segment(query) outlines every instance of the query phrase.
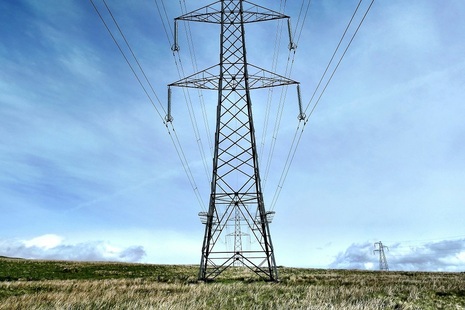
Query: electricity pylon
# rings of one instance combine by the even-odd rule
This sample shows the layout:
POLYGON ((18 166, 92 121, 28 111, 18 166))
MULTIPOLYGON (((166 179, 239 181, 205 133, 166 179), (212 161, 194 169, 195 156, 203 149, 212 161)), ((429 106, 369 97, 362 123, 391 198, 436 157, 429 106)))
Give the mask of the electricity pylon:
POLYGON ((375 255, 375 252, 379 252, 379 270, 384 271, 389 271, 388 264, 385 256, 384 249, 385 248, 387 248, 389 250, 387 246, 383 245, 381 241, 374 243, 375 250, 373 252, 375 255), (376 246, 378 246, 378 249, 376 249, 376 246))
POLYGON ((278 281, 278 274, 270 232, 269 225, 274 212, 266 211, 261 187, 250 92, 254 89, 297 84, 300 111, 299 120, 306 119, 301 106, 298 82, 247 63, 244 24, 287 18, 289 31, 290 49, 296 49, 291 36, 289 16, 268 9, 244 0, 221 0, 176 18, 174 32, 175 42, 171 49, 178 52, 177 32, 177 21, 187 21, 220 24, 221 28, 220 41, 220 63, 168 85, 168 110, 167 121, 172 121, 170 95, 172 86, 217 90, 218 98, 212 180, 208 212, 198 213, 205 228, 199 274, 199 279, 205 281, 214 279, 230 266, 242 266, 248 268, 265 280, 278 281), (225 246, 221 237, 227 238, 234 236, 234 245, 232 249, 225 246), (250 238, 250 249, 243 249, 244 237, 250 238), (234 229, 234 233, 228 233, 230 229, 234 229))

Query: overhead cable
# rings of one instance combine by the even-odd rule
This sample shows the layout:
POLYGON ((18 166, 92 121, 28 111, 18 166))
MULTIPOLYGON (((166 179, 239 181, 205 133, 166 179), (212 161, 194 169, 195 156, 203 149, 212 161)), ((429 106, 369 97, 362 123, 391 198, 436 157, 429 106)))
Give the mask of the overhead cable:
MULTIPOLYGON (((164 118, 160 112, 144 86, 142 82, 135 71, 133 67, 124 53, 121 47, 111 31, 107 24, 92 0, 89 0, 100 18, 107 30, 126 62, 130 68, 135 77, 142 88, 144 92, 159 116, 164 123, 164 118)), ((160 105, 162 104, 159 101, 160 105)))
MULTIPOLYGON (((285 181, 289 172, 289 170, 295 157, 296 152, 301 140, 302 135, 304 131, 305 127, 314 111, 331 80, 337 70, 353 40, 358 32, 374 2, 374 0, 372 0, 357 27, 339 60, 330 77, 326 83, 315 104, 314 104, 310 113, 305 120, 301 126, 300 122, 296 130, 296 134, 293 141, 294 147, 291 147, 288 154, 285 165, 285 168, 278 184, 277 190, 274 198, 271 205, 271 210, 273 210, 276 204, 285 181), (300 130, 300 133, 296 141, 296 136, 300 130), (296 143, 294 144, 295 139, 296 143)), ((343 36, 345 36, 347 29, 351 23, 360 5, 363 0, 360 1, 349 23, 344 32, 343 36)), ((310 105, 314 96, 312 98, 307 106, 306 111, 310 105)), ((330 61, 331 63, 334 56, 334 54, 330 61)), ((338 49, 340 44, 339 43, 337 49, 338 49)), ((326 69, 324 75, 325 75, 327 70, 326 69)), ((341 38, 341 42, 343 38, 341 38)), ((316 89, 314 93, 316 93, 316 89)))
MULTIPOLYGON (((165 126, 166 129, 174 146, 183 168, 193 189, 199 204, 203 210, 205 205, 199 193, 199 191, 183 149, 175 130, 172 124, 165 122, 165 119, 160 112, 146 88, 118 42, 112 32, 93 0, 89 0, 97 14, 113 40, 121 54, 130 68, 134 76, 165 126)), ((104 0, 103 1, 112 19, 119 31, 132 55, 144 76, 152 91, 152 92, 161 108, 166 115, 165 110, 158 97, 133 51, 122 30, 111 11, 111 10, 104 0)))

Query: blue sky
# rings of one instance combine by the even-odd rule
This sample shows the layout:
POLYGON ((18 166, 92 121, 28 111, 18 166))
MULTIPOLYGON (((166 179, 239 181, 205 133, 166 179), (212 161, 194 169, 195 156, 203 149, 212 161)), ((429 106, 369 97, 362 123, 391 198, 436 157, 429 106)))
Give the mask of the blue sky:
MULTIPOLYGON (((199 263, 203 229, 197 215, 202 209, 181 165, 174 146, 160 117, 136 79, 89 1, 10 1, 0 2, 0 200, 2 223, 0 230, 0 255, 43 258, 134 261, 156 263, 199 263)), ((390 247, 387 258, 392 270, 465 270, 465 161, 464 91, 465 87, 464 30, 465 1, 421 1, 376 1, 307 124, 286 181, 273 209, 276 213, 271 229, 278 264, 297 267, 376 268, 377 258, 372 253, 374 242, 381 241, 390 247)), ((108 5, 137 57, 160 102, 148 91, 161 115, 166 101, 166 85, 180 79, 168 40, 156 4, 162 1, 108 1, 108 5)), ((313 0, 303 27, 290 76, 301 83, 304 106, 308 103, 358 2, 313 0)), ((183 91, 173 88, 173 107, 174 125, 203 201, 208 201, 210 167, 204 172, 183 91)), ((267 22, 247 26, 248 61, 271 70, 276 45, 279 57, 275 72, 285 73, 288 57, 286 32, 275 46, 279 22, 267 22)), ((264 192, 267 206, 271 204, 288 150, 298 124, 295 88, 288 87, 277 144, 264 192)), ((189 24, 198 70, 218 64, 218 25, 189 24)), ((258 142, 262 140, 267 91, 252 92, 258 142)), ((194 73, 185 25, 180 23, 180 57, 186 75, 194 73)), ((189 91, 199 125, 207 163, 211 163, 208 136, 203 128, 198 92, 189 91)), ((101 0, 93 0, 134 67, 138 70, 101 0)), ((209 125, 213 129, 216 100, 214 92, 201 92, 209 125)), ((285 5, 284 13, 291 16, 294 29, 299 31, 301 0, 285 5)), ((178 1, 164 1, 169 22, 184 12, 178 1)), ((212 1, 182 1, 189 12, 212 1)), ((277 114, 281 89, 273 89, 272 115, 277 114)), ((270 137, 265 135, 261 167, 263 173, 270 137)), ((370 2, 364 0, 354 22, 356 26, 370 2)), ((258 4, 280 11, 280 3, 263 3, 257 0, 258 4)))

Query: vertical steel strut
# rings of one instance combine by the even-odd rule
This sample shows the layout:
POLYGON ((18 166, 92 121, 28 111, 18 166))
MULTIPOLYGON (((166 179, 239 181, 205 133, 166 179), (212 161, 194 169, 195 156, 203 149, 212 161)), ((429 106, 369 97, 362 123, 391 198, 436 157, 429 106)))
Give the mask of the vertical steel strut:
MULTIPOLYGON (((288 18, 287 16, 243 0, 222 0, 176 18, 175 22, 182 20, 221 24, 220 45, 220 63, 171 84, 169 86, 187 87, 218 90, 218 97, 213 165, 210 200, 208 210, 199 214, 205 227, 199 274, 199 279, 205 281, 214 279, 230 266, 242 266, 248 268, 265 280, 278 281, 278 274, 269 226, 273 212, 266 212, 261 187, 250 94, 251 89, 297 84, 297 82, 247 63, 244 27, 246 23, 288 18), (230 249, 225 245, 227 237, 233 237, 234 246, 230 249), (244 248, 244 238, 250 238, 250 248, 244 248), (256 74, 249 74, 250 67, 256 74)), ((179 50, 176 31, 176 39, 172 51, 179 50)), ((296 48, 294 43, 290 42, 289 48, 296 48)))

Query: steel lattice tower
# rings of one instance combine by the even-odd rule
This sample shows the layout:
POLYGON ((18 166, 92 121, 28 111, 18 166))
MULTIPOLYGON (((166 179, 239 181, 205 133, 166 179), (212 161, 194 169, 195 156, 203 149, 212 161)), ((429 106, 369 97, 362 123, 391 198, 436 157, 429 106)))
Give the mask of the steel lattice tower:
MULTIPOLYGON (((298 84, 297 82, 248 63, 246 57, 246 50, 244 24, 279 19, 287 19, 289 28, 290 50, 295 48, 291 36, 289 17, 250 2, 241 0, 222 0, 183 15, 175 19, 175 42, 171 50, 178 51, 177 34, 177 21, 189 21, 221 24, 220 43, 220 63, 168 85, 170 94, 170 86, 218 90, 218 97, 211 191, 208 212, 198 213, 205 227, 199 274, 199 279, 205 281, 214 279, 230 266, 242 266, 248 268, 266 280, 277 281, 278 275, 270 232, 269 225, 274 212, 266 212, 261 186, 250 93, 252 89, 298 84), (225 246, 223 240, 228 238, 233 239, 234 245, 231 249, 225 246), (251 248, 243 248, 246 243, 251 248)), ((172 121, 169 96, 167 121, 172 121)), ((299 119, 304 119, 305 115, 300 111, 299 119)))
POLYGON ((374 253, 377 252, 379 252, 379 269, 382 271, 389 271, 388 264, 385 256, 384 249, 385 248, 389 249, 388 248, 387 246, 383 245, 381 241, 374 243, 374 247, 375 247, 374 253), (376 246, 378 246, 378 249, 376 249, 376 246))

